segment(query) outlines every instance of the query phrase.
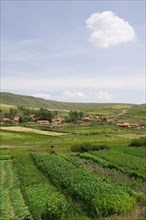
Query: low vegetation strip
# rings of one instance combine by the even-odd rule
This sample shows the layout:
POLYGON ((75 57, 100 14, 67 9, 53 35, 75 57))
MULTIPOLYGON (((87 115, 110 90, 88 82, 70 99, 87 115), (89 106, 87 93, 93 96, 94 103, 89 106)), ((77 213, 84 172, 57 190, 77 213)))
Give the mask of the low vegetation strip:
POLYGON ((129 193, 130 193, 136 196, 138 200, 141 198, 143 199, 144 198, 146 199, 145 191, 146 187, 146 182, 142 181, 142 180, 137 178, 137 179, 129 177, 128 175, 124 173, 119 170, 115 169, 111 169, 107 166, 108 167, 103 166, 100 164, 95 160, 95 161, 91 159, 89 161, 90 156, 95 156, 90 154, 89 157, 86 158, 77 156, 78 155, 72 155, 65 158, 68 160, 78 167, 82 167, 82 168, 87 170, 91 172, 95 175, 102 178, 105 181, 109 183, 112 183, 121 187, 129 193))
POLYGON ((139 138, 136 139, 136 138, 131 141, 130 146, 141 147, 141 146, 146 147, 146 136, 139 138))
POLYGON ((140 178, 144 180, 146 180, 146 176, 143 171, 142 173, 139 171, 130 169, 122 167, 119 165, 111 161, 104 158, 102 158, 96 154, 98 153, 96 152, 92 153, 92 152, 90 153, 86 152, 84 153, 79 154, 79 155, 81 158, 90 159, 95 162, 99 163, 101 166, 106 167, 111 169, 115 168, 114 169, 121 171, 131 177, 140 178))
POLYGON ((62 133, 50 131, 44 131, 31 128, 22 127, 16 126, 10 126, 6 127, 1 127, 0 129, 5 130, 11 131, 24 132, 34 133, 39 134, 53 136, 58 136, 63 135, 66 133, 62 133))
POLYGON ((129 196, 129 194, 123 191, 117 187, 113 185, 105 183, 101 178, 96 177, 90 173, 80 168, 78 168, 63 158, 59 156, 51 154, 32 153, 32 157, 37 165, 50 180, 55 185, 59 187, 65 188, 66 190, 74 199, 82 201, 86 206, 91 217, 96 217, 102 215, 106 216, 114 213, 125 212, 131 208, 135 202, 135 199, 129 196))
POLYGON ((20 183, 17 176, 16 172, 13 169, 12 161, 10 160, 2 160, 1 163, 1 170, 2 168, 1 177, 1 189, 0 206, 1 208, 0 209, 1 219, 7 220, 11 219, 22 220, 27 219, 31 219, 31 216, 27 206, 26 205, 23 198, 20 188, 20 183))
POLYGON ((104 151, 98 151, 94 152, 94 155, 98 156, 113 163, 114 164, 123 168, 126 170, 131 170, 136 171, 140 174, 143 174, 145 177, 146 169, 146 163, 145 158, 140 158, 136 156, 127 154, 125 153, 112 150, 107 151, 103 150, 104 151))
POLYGON ((0 160, 9 160, 11 158, 10 155, 0 155, 0 160))
POLYGON ((133 146, 132 148, 132 146, 128 147, 127 146, 124 146, 120 147, 114 148, 114 150, 126 153, 127 154, 128 154, 144 158, 146 158, 146 149, 142 147, 138 147, 138 148, 133 146))
POLYGON ((59 220, 66 219, 67 216, 70 212, 70 205, 68 201, 66 199, 48 180, 37 168, 28 154, 23 155, 25 156, 22 155, 16 158, 15 162, 15 166, 17 167, 19 175, 20 175, 24 196, 35 220, 46 219, 55 220, 59 220))

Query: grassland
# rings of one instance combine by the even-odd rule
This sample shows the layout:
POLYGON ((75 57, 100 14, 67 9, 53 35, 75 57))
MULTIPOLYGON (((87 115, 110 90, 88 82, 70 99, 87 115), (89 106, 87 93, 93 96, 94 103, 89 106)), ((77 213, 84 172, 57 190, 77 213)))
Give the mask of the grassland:
POLYGON ((134 105, 130 104, 114 104, 92 103, 77 103, 59 102, 50 100, 40 99, 42 98, 37 98, 30 96, 17 95, 15 94, 2 92, 0 93, 1 105, 1 109, 5 109, 9 107, 10 106, 23 106, 32 108, 40 108, 43 106, 44 108, 48 108, 50 110, 54 110, 61 111, 62 114, 64 114, 71 110, 83 111, 86 112, 90 113, 109 114, 116 114, 120 112, 124 109, 128 109, 132 106, 134 105))

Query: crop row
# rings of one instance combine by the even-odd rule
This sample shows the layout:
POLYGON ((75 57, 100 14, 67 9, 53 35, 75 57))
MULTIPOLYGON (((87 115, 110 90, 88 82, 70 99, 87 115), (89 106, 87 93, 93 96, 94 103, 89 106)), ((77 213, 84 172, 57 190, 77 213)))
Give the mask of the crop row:
POLYGON ((48 154, 32 153, 32 157, 37 165, 49 179, 52 183, 58 187, 62 187, 62 188, 66 189, 67 193, 71 196, 76 200, 83 201, 86 206, 90 215, 95 217, 97 216, 104 215, 104 216, 115 213, 125 212, 132 207, 135 202, 135 199, 129 196, 129 194, 123 191, 117 187, 111 184, 106 183, 100 178, 95 177, 94 175, 80 168, 78 168, 68 161, 61 157, 56 155, 51 154, 51 155, 48 154))
POLYGON ((104 150, 102 151, 98 151, 93 153, 93 154, 110 161, 118 165, 127 169, 135 170, 139 171, 143 171, 144 174, 146 171, 146 167, 145 158, 140 158, 136 156, 127 154, 125 153, 113 150, 106 151, 104 150))
POLYGON ((82 168, 87 170, 91 172, 95 175, 102 178, 105 181, 109 183, 113 183, 121 187, 128 192, 129 192, 134 195, 137 196, 138 200, 140 198, 146 198, 145 192, 146 186, 146 182, 139 178, 136 179, 128 176, 128 175, 116 169, 112 169, 108 167, 107 163, 105 164, 106 161, 100 158, 99 158, 103 165, 101 165, 98 161, 97 157, 94 156, 94 155, 87 153, 85 153, 80 155, 72 155, 68 157, 64 157, 78 167, 82 167, 82 168))
POLYGON ((2 160, 1 163, 1 188, 0 207, 1 219, 7 220, 12 219, 18 220, 27 219, 31 219, 31 216, 27 206, 26 205, 23 198, 20 188, 20 184, 16 171, 15 171, 11 160, 2 160))
MULTIPOLYGON (((122 166, 124 167, 122 167, 118 164, 120 164, 118 160, 119 159, 113 159, 115 161, 112 161, 112 160, 112 156, 110 161, 108 157, 108 161, 103 155, 103 159, 101 156, 100 158, 100 151, 99 153, 99 157, 97 152, 91 153, 86 152, 84 153, 79 154, 79 155, 81 158, 90 159, 95 162, 99 163, 101 166, 106 167, 112 169, 113 169, 113 168, 122 172, 126 174, 131 177, 140 178, 144 180, 146 180, 146 176, 145 176, 144 172, 140 172, 139 170, 130 169, 127 167, 122 166), (116 160, 117 162, 117 163, 115 162, 116 160)), ((124 166, 124 161, 123 164, 124 166)))
POLYGON ((145 158, 139 157, 132 155, 130 155, 126 153, 113 150, 105 151, 104 150, 101 152, 102 151, 98 152, 97 151, 92 154, 95 155, 106 160, 110 162, 116 166, 120 167, 126 172, 130 174, 128 175, 140 177, 146 180, 146 167, 145 158))
POLYGON ((146 157, 146 149, 142 147, 136 148, 138 147, 121 146, 123 147, 115 147, 114 149, 121 152, 125 152, 124 153, 136 156, 144 158, 146 157))
POLYGON ((59 192, 48 180, 37 168, 30 157, 27 154, 22 157, 17 158, 15 162, 15 166, 17 167, 19 175, 21 180, 23 192, 26 201, 32 214, 34 219, 39 220, 41 219, 58 220, 66 219, 66 216, 69 214, 70 210, 70 205, 69 203, 64 196, 64 195, 59 192))

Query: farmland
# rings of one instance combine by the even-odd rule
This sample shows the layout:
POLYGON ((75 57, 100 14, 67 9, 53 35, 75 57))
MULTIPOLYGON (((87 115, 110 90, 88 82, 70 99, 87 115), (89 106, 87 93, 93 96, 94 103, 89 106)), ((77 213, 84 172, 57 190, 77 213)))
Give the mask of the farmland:
MULTIPOLYGON (((146 151, 145 144, 141 145, 143 139, 144 144, 146 128, 138 129, 117 127, 115 123, 107 122, 94 122, 92 123, 84 122, 82 123, 73 123, 63 124, 59 127, 43 126, 23 124, 2 124, 1 131, 0 171, 1 179, 1 207, 0 211, 2 220, 16 219, 53 220, 132 220, 145 219, 145 210, 146 198, 145 194, 146 188, 146 151)), ((107 110, 107 105, 102 106, 104 114, 108 111, 113 115, 117 111, 121 112, 121 109, 129 109, 124 114, 115 120, 125 120, 128 116, 131 121, 133 116, 136 121, 145 121, 143 105, 142 108, 134 106, 131 107, 122 105, 111 105, 107 110)), ((7 103, 5 104, 15 105, 15 103, 7 103)), ((100 104, 99 111, 102 111, 100 104)), ((94 111, 89 109, 90 113, 94 111)))

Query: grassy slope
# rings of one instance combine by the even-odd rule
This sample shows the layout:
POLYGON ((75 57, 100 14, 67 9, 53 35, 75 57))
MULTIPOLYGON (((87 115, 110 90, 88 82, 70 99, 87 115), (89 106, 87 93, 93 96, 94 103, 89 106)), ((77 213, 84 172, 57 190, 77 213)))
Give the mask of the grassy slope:
POLYGON ((143 104, 139 105, 135 105, 130 108, 127 112, 126 115, 131 116, 133 118, 139 118, 144 117, 145 119, 146 113, 146 104, 143 104))
POLYGON ((1 102, 2 106, 0 107, 3 108, 3 105, 10 105, 15 106, 22 105, 26 107, 31 107, 38 108, 43 107, 51 109, 62 110, 74 110, 90 112, 102 112, 104 108, 105 113, 108 112, 110 112, 114 110, 118 111, 124 108, 128 108, 131 107, 131 104, 114 104, 110 103, 106 104, 100 103, 73 103, 61 102, 49 100, 41 99, 42 98, 37 98, 30 96, 17 95, 15 94, 5 92, 1 92, 0 94, 1 102))

